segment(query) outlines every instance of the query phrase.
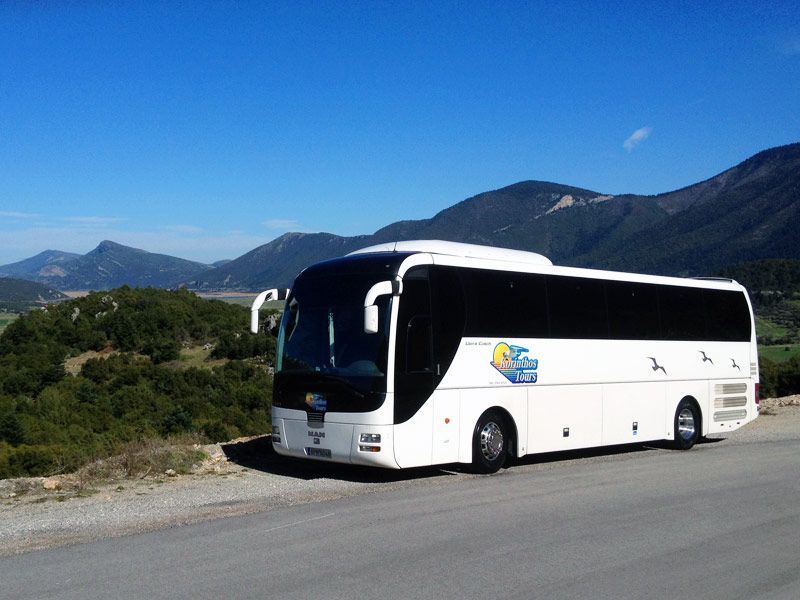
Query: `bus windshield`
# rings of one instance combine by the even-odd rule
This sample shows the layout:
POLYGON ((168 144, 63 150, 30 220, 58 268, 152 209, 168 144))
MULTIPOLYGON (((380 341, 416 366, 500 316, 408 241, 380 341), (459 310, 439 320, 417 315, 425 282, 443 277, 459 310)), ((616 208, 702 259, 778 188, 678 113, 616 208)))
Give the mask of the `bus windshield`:
POLYGON ((320 273, 298 277, 288 299, 280 327, 277 354, 277 371, 283 381, 293 380, 296 385, 309 386, 318 383, 337 383, 358 395, 373 392, 385 392, 388 348, 388 320, 390 296, 378 297, 380 331, 376 334, 364 333, 364 298, 370 287, 380 279, 374 274, 344 274, 328 275, 320 273))

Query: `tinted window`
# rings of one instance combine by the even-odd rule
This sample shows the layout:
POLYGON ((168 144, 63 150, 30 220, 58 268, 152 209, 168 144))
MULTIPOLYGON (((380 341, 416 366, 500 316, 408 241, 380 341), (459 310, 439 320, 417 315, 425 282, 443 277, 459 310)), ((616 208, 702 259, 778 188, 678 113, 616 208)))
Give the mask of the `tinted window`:
POLYGON ((651 340, 660 339, 660 334, 657 291, 657 286, 648 284, 617 281, 606 281, 606 295, 608 306, 610 336, 614 339, 633 339, 651 340))
POLYGON ((422 372, 432 372, 432 351, 431 344, 432 340, 431 327, 431 318, 427 315, 415 315, 409 321, 406 330, 405 359, 405 372, 409 373, 422 372))
POLYGON ((427 277, 427 268, 418 268, 408 272, 403 281, 403 291, 400 297, 400 309, 398 313, 396 367, 398 375, 405 373, 414 373, 424 371, 431 372, 432 353, 431 317, 429 283, 427 277))
POLYGON ((460 344, 465 327, 465 314, 464 295, 462 289, 461 279, 457 268, 435 266, 430 269, 432 303, 434 319, 433 324, 433 336, 435 361, 439 366, 436 370, 438 375, 444 376, 450 365, 460 344))
POLYGON ((661 338, 669 340, 707 340, 703 307, 702 289, 697 288, 674 286, 659 286, 658 295, 661 320, 661 338))
POLYGON ((548 337, 545 283, 544 275, 496 271, 472 270, 462 271, 467 310, 466 336, 481 337, 548 337))
POLYGON ((401 423, 412 417, 427 400, 435 387, 433 364, 433 349, 430 292, 427 267, 417 267, 408 271, 403 278, 403 291, 399 298, 399 305, 396 335, 397 339, 395 362, 395 390, 394 415, 395 423, 401 423))
POLYGON ((750 340, 751 326, 749 309, 744 294, 739 292, 724 290, 703 290, 703 295, 708 339, 723 341, 746 341, 750 340))
POLYGON ((550 333, 553 338, 588 339, 608 339, 608 323, 603 281, 594 279, 556 276, 547 276, 547 286, 548 304, 550 311, 550 333))

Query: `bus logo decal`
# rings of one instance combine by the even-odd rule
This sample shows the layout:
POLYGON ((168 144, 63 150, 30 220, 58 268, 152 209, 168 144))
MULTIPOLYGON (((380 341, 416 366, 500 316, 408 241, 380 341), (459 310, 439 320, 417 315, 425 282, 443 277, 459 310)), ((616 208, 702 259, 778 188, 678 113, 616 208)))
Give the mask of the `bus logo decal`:
POLYGON ((319 412, 326 412, 327 406, 327 400, 323 394, 308 392, 305 398, 305 402, 308 407, 314 411, 319 412))
POLYGON ((532 359, 525 355, 530 351, 520 346, 510 345, 504 342, 502 342, 496 345, 493 355, 493 359, 490 364, 496 369, 513 384, 522 383, 536 383, 538 378, 537 370, 538 368, 538 359, 532 359))

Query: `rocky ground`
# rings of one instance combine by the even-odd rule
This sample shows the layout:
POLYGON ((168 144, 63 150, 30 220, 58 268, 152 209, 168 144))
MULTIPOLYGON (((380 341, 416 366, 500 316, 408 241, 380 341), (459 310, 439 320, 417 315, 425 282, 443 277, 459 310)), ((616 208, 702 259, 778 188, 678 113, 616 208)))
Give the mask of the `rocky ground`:
MULTIPOLYGON (((0 556, 60 545, 169 527, 205 520, 268 510, 279 506, 322 501, 359 494, 383 491, 402 486, 443 484, 455 477, 474 477, 462 470, 434 468, 392 471, 289 460, 275 455, 267 437, 203 447, 210 457, 184 476, 169 472, 140 479, 125 479, 102 482, 82 482, 70 477, 0 480, 0 556)), ((728 444, 753 443, 782 439, 800 439, 800 395, 762 401, 762 417, 725 437, 728 444)), ((628 446, 605 449, 527 457, 513 468, 530 470, 556 468, 567 460, 625 460, 635 455, 628 446)), ((666 451, 656 445, 652 451, 666 451)))

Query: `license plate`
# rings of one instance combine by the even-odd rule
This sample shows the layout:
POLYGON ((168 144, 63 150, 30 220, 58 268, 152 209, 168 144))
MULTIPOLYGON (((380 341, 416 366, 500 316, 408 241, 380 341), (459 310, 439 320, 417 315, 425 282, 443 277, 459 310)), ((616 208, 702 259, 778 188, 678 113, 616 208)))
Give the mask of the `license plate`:
POLYGON ((332 458, 331 450, 322 448, 307 447, 306 450, 308 456, 327 458, 329 459, 332 458))

